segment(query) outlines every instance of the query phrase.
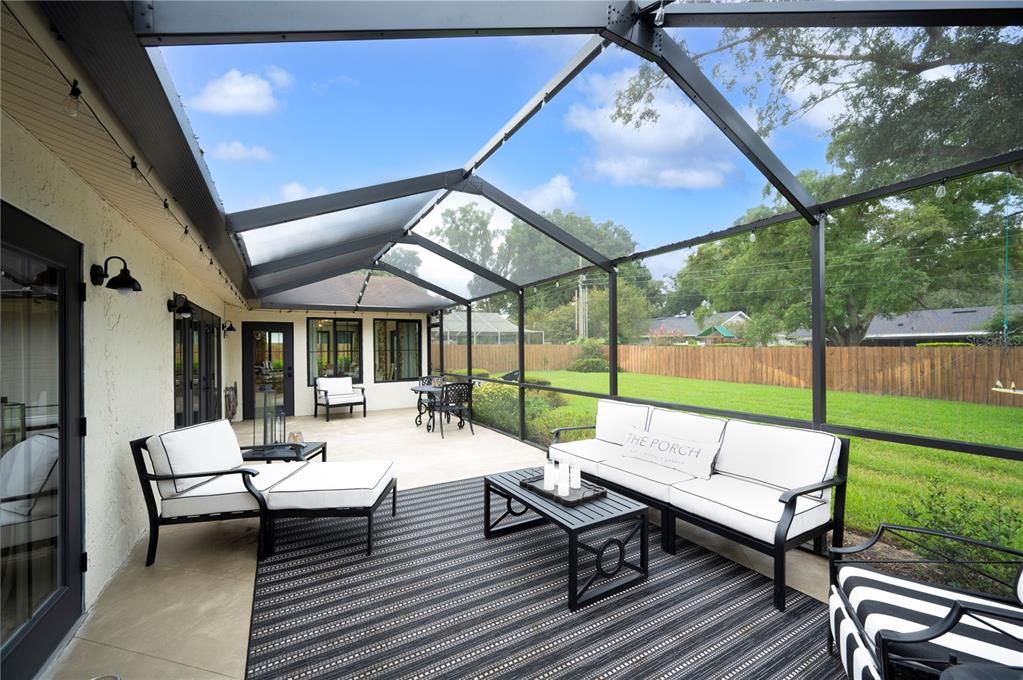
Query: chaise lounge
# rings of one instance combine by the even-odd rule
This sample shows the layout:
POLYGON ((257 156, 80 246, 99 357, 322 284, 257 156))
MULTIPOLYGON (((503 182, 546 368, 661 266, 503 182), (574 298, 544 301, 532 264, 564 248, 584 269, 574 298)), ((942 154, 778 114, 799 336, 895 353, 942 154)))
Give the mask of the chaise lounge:
POLYGON ((609 400, 599 400, 595 425, 555 429, 548 455, 552 460, 578 465, 586 478, 645 503, 661 512, 662 547, 667 553, 675 554, 674 522, 680 519, 774 557, 775 605, 780 611, 785 609, 785 552, 810 540, 821 553, 826 532, 832 531, 835 545, 842 545, 848 441, 823 432, 709 417, 675 410, 609 400), (595 430, 595 437, 574 441, 561 441, 566 432, 595 430), (836 489, 832 515, 831 489, 836 489))
POLYGON ((277 519, 283 517, 365 517, 368 523, 367 554, 373 554, 373 513, 390 493, 392 516, 396 514, 396 482, 393 463, 389 461, 306 462, 299 461, 270 465, 246 463, 234 432, 226 419, 133 440, 130 445, 149 515, 150 533, 146 563, 149 567, 155 560, 160 526, 166 525, 258 517, 260 521, 259 557, 267 557, 274 553, 274 526, 277 519))

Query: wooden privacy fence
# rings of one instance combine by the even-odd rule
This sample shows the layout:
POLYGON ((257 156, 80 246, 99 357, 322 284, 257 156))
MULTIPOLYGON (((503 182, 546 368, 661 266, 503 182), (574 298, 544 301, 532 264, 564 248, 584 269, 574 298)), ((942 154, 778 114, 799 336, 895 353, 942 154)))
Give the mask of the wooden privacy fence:
MULTIPOLYGON (((1018 386, 1023 386, 1023 347, 1012 347, 1002 361, 1003 349, 996 347, 829 347, 827 351, 827 385, 829 390, 919 397, 985 404, 1023 406, 1023 395, 994 392, 990 389, 998 377, 1008 386, 1009 375, 1014 378, 1018 386)), ((811 351, 808 347, 652 346, 623 345, 618 347, 619 363, 625 372, 673 377, 802 388, 811 388, 811 351)), ((574 359, 580 349, 570 345, 526 345, 526 370, 564 370, 574 359)), ((513 345, 475 345, 473 349, 473 365, 497 375, 517 369, 517 347, 513 345)), ((445 345, 445 365, 448 369, 465 368, 465 346, 445 345)))

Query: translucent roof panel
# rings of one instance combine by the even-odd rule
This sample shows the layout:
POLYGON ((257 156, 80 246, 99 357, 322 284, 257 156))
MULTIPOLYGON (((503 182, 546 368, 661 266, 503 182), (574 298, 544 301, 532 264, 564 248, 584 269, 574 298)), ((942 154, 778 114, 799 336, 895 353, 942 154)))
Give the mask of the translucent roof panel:
POLYGON ((432 311, 442 307, 450 306, 453 301, 441 296, 437 295, 399 277, 394 276, 384 272, 374 271, 362 299, 361 306, 368 307, 393 308, 397 310, 420 311, 432 311))
MULTIPOLYGON (((578 269, 579 256, 485 198, 476 195, 454 192, 447 197, 414 228, 415 232, 430 239, 461 256, 498 274, 518 285, 523 285, 578 269)), ((486 290, 482 283, 479 290, 486 290)))
POLYGON ((742 115, 758 131, 792 172, 814 171, 834 178, 805 180, 812 195, 821 202, 1023 148, 1023 90, 1018 79, 1019 61, 1023 48, 1023 29, 1016 27, 940 27, 671 29, 674 36, 742 115))
POLYGON ((346 274, 263 298, 264 303, 300 306, 304 305, 354 307, 359 299, 359 295, 366 277, 367 271, 358 271, 346 274))
POLYGON ((286 200, 459 168, 556 72, 589 36, 546 36, 542 37, 442 38, 428 40, 332 41, 166 47, 156 48, 167 67, 228 213, 286 200))
POLYGON ((371 266, 373 258, 381 247, 372 247, 292 268, 282 272, 278 272, 252 278, 252 283, 257 292, 275 288, 293 282, 314 280, 318 278, 326 279, 350 271, 354 268, 362 268, 371 266))
POLYGON ((710 120, 672 83, 653 89, 646 117, 628 119, 616 104, 635 79, 651 74, 649 62, 612 45, 479 168, 479 175, 536 210, 607 257, 617 257, 695 237, 757 217, 792 210, 788 203, 765 202, 763 191, 767 181, 710 120))
POLYGON ((479 277, 458 265, 418 245, 406 244, 396 244, 383 256, 382 261, 410 273, 447 291, 465 298, 472 298, 491 294, 504 289, 488 280, 479 277))
POLYGON ((408 223, 431 195, 421 194, 293 221, 243 232, 240 235, 251 264, 256 265, 300 254, 313 252, 363 237, 400 231, 408 223))
POLYGON ((391 309, 398 311, 430 311, 450 305, 452 301, 434 294, 398 277, 376 271, 370 276, 364 292, 363 287, 369 270, 359 270, 264 298, 264 303, 292 306, 300 309, 303 305, 350 307, 365 307, 391 309))

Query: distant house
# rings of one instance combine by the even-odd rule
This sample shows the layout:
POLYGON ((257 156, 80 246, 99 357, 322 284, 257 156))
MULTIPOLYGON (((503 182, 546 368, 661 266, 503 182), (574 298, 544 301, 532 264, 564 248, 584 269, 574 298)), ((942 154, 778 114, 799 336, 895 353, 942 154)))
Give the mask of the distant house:
MULTIPOLYGON (((518 326, 503 315, 491 312, 473 311, 471 318, 471 326, 474 344, 516 344, 518 340, 518 326)), ((454 310, 444 315, 443 324, 444 344, 466 344, 466 315, 464 311, 454 310)), ((525 344, 544 344, 544 331, 525 329, 525 344)))
MULTIPOLYGON (((924 342, 972 342, 993 334, 987 329, 993 319, 1000 318, 1003 312, 1002 307, 981 306, 976 307, 913 311, 888 318, 877 316, 871 321, 863 341, 863 345, 882 346, 911 346, 924 342)), ((1017 314, 1023 309, 1023 304, 1010 307, 1012 313, 1017 314)))
MULTIPOLYGON (((869 325, 862 344, 868 346, 914 346, 921 343, 938 342, 975 342, 981 339, 989 339, 992 334, 988 329, 992 319, 1000 318, 1003 312, 1002 307, 992 306, 925 310, 918 310, 890 317, 875 316, 869 325)), ((812 336, 808 329, 801 328, 786 335, 790 341, 809 344, 812 336)), ((1019 314, 1023 309, 1023 305, 1010 306, 1010 314, 1019 314)))
MULTIPOLYGON (((650 320, 647 332, 641 339, 641 344, 677 344, 701 338, 701 334, 720 326, 731 334, 731 340, 736 338, 736 331, 751 318, 742 311, 730 311, 711 314, 703 319, 703 324, 698 324, 695 317, 691 315, 654 318, 650 320)), ((727 337, 720 333, 716 336, 719 339, 727 337)), ((702 342, 709 336, 705 335, 704 334, 702 342)))

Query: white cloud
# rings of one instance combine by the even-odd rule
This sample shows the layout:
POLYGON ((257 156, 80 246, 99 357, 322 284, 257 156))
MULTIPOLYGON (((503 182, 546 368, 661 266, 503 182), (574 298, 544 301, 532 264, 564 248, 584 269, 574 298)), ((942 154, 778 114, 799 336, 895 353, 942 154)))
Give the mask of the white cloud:
POLYGON ((569 210, 574 206, 576 194, 571 185, 570 181, 566 176, 558 174, 545 183, 520 193, 519 199, 522 203, 538 212, 551 211, 556 209, 569 210))
POLYGON ((278 105, 270 82, 255 74, 244 74, 237 69, 232 69, 222 76, 207 83, 200 94, 187 102, 197 110, 223 115, 250 114, 261 115, 274 111, 278 105))
POLYGON ((235 140, 230 142, 222 142, 217 145, 212 152, 212 157, 218 160, 231 161, 268 161, 273 157, 265 147, 259 145, 247 146, 239 141, 235 140))
POLYGON ((282 185, 280 192, 281 196, 284 201, 293 201, 315 196, 322 195, 327 193, 327 189, 322 186, 318 186, 312 189, 307 188, 302 184, 296 181, 293 181, 282 185))
POLYGON ((611 120, 616 92, 625 86, 636 69, 625 69, 609 75, 590 75, 584 83, 588 97, 587 103, 574 103, 566 113, 565 123, 569 129, 580 131, 590 138, 593 154, 583 162, 590 171, 617 186, 648 186, 690 189, 721 187, 734 170, 735 151, 706 116, 674 89, 660 89, 655 94, 653 106, 659 114, 657 123, 646 123, 640 129, 611 120))
POLYGON ((269 65, 266 70, 267 76, 274 87, 283 89, 291 86, 294 82, 294 78, 292 74, 286 70, 275 65, 269 65))
POLYGON ((934 81, 942 79, 954 79, 957 75, 955 67, 951 65, 944 65, 936 68, 929 69, 920 73, 921 80, 929 81, 934 81))

